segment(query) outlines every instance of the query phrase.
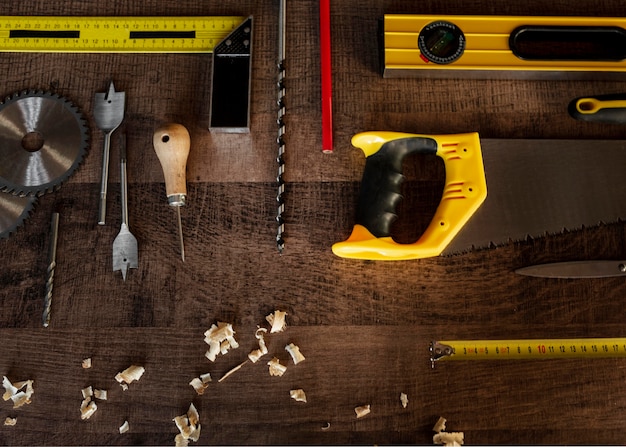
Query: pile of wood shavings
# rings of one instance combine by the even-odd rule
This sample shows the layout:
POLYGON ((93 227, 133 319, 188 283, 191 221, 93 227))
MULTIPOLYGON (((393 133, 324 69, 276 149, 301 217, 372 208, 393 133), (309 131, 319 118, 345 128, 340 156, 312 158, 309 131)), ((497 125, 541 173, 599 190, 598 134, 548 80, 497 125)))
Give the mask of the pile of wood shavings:
POLYGON ((226 354, 231 348, 234 349, 240 347, 234 337, 235 332, 233 329, 232 324, 222 322, 218 322, 217 325, 213 324, 210 329, 205 332, 205 341, 209 346, 209 348, 205 355, 210 361, 214 362, 218 354, 226 354))
POLYGON ((94 390, 92 385, 81 390, 83 398, 83 400, 80 407, 81 417, 82 420, 88 419, 94 414, 97 409, 97 405, 94 399, 103 400, 108 400, 108 393, 106 390, 96 389, 94 390))
POLYGON ((445 432, 447 419, 440 417, 434 426, 433 431, 437 433, 433 436, 433 440, 434 444, 440 444, 446 446, 460 446, 464 444, 464 432, 445 432))
POLYGON ((5 392, 3 395, 3 400, 8 401, 9 399, 13 401, 13 408, 18 408, 24 405, 31 403, 31 398, 34 392, 33 386, 34 380, 28 380, 12 384, 10 380, 5 376, 3 376, 3 387, 5 388, 5 392))
POLYGON ((179 431, 175 438, 175 445, 178 447, 187 447, 190 441, 196 442, 199 440, 201 429, 201 425, 199 422, 199 414, 192 402, 189 407, 188 411, 184 414, 176 417, 173 419, 179 431))

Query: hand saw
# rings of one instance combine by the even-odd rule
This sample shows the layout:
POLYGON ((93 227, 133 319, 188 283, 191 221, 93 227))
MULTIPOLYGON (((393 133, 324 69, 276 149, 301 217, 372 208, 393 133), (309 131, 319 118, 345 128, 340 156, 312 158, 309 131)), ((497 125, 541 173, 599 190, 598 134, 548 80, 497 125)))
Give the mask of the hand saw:
POLYGON ((366 159, 354 228, 348 239, 333 245, 332 251, 340 257, 371 260, 404 260, 463 253, 473 249, 485 248, 533 237, 607 223, 626 217, 626 182, 622 181, 626 161, 626 141, 598 140, 480 139, 477 133, 449 135, 422 135, 393 132, 365 132, 354 136, 351 143, 365 153, 366 159), (400 188, 404 180, 402 164, 407 155, 435 155, 443 159, 446 173, 443 194, 432 221, 417 242, 406 244, 394 242, 389 228, 397 218, 396 207, 402 198, 400 188))

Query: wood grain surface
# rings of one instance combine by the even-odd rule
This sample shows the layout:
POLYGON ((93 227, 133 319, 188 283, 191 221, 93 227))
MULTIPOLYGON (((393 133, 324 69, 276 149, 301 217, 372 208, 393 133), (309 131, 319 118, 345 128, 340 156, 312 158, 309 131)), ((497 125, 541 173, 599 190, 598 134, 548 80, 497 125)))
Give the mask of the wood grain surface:
MULTIPOLYGON (((192 401, 199 411, 202 428, 199 444, 432 444, 432 425, 443 415, 450 431, 464 431, 466 444, 623 444, 626 427, 626 363, 625 359, 442 363, 431 369, 428 346, 432 339, 462 339, 624 337, 625 279, 551 280, 516 276, 514 269, 531 264, 576 259, 622 259, 626 254, 626 234, 622 222, 581 229, 457 256, 391 263, 345 260, 332 255, 331 244, 346 239, 352 228, 365 157, 349 143, 353 134, 368 130, 391 130, 430 134, 478 131, 483 138, 625 138, 626 127, 577 122, 567 115, 567 103, 577 96, 626 92, 626 78, 622 81, 563 81, 382 79, 376 32, 378 19, 386 13, 625 16, 626 3, 615 0, 543 1, 463 0, 336 1, 331 5, 335 152, 322 154, 318 4, 309 0, 287 0, 286 190, 285 252, 276 251, 276 104, 278 1, 67 1, 0 1, 3 15, 252 15, 254 19, 251 125, 250 134, 211 134, 208 130, 211 58, 207 55, 1 54, 0 95, 27 89, 51 90, 70 99, 86 114, 91 131, 90 151, 77 173, 56 192, 43 196, 25 225, 0 245, 0 373, 15 381, 34 379, 33 403, 17 409, 0 400, 0 422, 16 416, 17 426, 0 426, 0 445, 173 445, 177 429, 171 419, 186 412, 192 401), (121 221, 117 139, 113 137, 107 226, 96 225, 103 138, 91 115, 94 92, 103 92, 110 77, 128 97, 124 127, 128 137, 129 225, 139 242, 139 269, 129 271, 126 282, 111 269, 111 246, 121 221), (182 209, 187 262, 180 261, 174 211, 167 205, 161 168, 152 146, 152 132, 165 122, 179 122, 190 130, 192 146, 188 164, 188 206, 182 209), (61 216, 51 324, 41 328, 47 261, 50 214, 57 209, 61 216), (264 317, 278 308, 288 313, 286 331, 266 336, 269 353, 256 364, 249 363, 220 384, 218 380, 257 347, 256 326, 268 327, 264 317), (216 321, 232 322, 240 347, 211 362, 205 358, 204 332, 216 321), (89 385, 110 391, 90 420, 80 420, 81 389, 89 385), (146 367, 145 375, 124 392, 113 377, 132 363, 146 367), (205 394, 199 397, 188 382, 207 371, 214 377, 205 394), (275 355, 288 367, 283 377, 270 377, 266 363, 275 355), (297 343, 307 360, 294 366, 284 346, 297 343), (290 400, 290 389, 304 388, 308 403, 290 400), (354 407, 371 404, 371 414, 357 420, 354 407), (91 356, 94 367, 83 371, 81 360, 91 356), (131 430, 121 436, 117 429, 127 419, 131 430), (410 398, 406 409, 399 404, 402 391, 410 398)), ((442 166, 428 163, 413 171, 407 184, 422 193, 404 203, 393 234, 400 241, 414 241, 432 216, 441 186, 442 166)))

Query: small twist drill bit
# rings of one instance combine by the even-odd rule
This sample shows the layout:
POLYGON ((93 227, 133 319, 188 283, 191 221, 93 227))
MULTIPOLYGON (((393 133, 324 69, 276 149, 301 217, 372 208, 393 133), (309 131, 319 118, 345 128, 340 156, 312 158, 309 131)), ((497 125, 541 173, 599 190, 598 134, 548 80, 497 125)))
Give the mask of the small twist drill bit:
POLYGON ((276 219, 278 226, 276 240, 278 251, 282 253, 284 246, 284 219, 283 215, 285 210, 284 195, 285 191, 284 170, 285 163, 284 159, 285 145, 284 137, 285 133, 285 123, 284 119, 285 115, 285 78, 286 74, 285 65, 285 36, 286 32, 285 28, 286 24, 285 18, 286 10, 286 0, 280 0, 279 19, 279 34, 278 48, 279 52, 278 61, 278 83, 277 81, 278 95, 277 101, 278 109, 277 121, 278 127, 278 135, 277 139, 278 149, 278 155, 277 159, 278 167, 278 177, 277 175, 278 191, 277 197, 278 209, 276 219))
POLYGON ((54 277, 56 266, 56 256, 58 236, 59 218, 60 216, 58 212, 52 213, 50 241, 49 246, 49 257, 47 269, 46 287, 46 291, 44 299, 44 308, 42 320, 44 327, 48 327, 50 322, 52 297, 54 277))

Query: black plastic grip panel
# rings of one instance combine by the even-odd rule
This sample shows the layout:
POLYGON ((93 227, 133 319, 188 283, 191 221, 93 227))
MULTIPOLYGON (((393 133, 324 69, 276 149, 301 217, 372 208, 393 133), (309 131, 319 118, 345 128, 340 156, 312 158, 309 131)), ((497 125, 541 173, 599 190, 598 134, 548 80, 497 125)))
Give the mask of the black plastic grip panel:
POLYGON ((376 153, 368 157, 365 165, 357 208, 356 224, 362 225, 377 238, 390 236, 391 225, 397 219, 396 208, 402 198, 401 191, 401 186, 405 178, 402 172, 403 161, 406 156, 414 154, 423 155, 435 155, 437 151, 437 143, 433 138, 419 137, 397 139, 384 143, 376 153))
POLYGON ((616 124, 626 124, 626 98, 626 94, 609 94, 597 96, 577 98, 571 101, 568 106, 568 112, 575 119, 584 121, 601 123, 616 124), (623 101, 625 106, 621 106, 602 107, 602 105, 613 101, 623 101), (590 101, 599 102, 600 106, 591 113, 584 113, 587 108, 594 104, 590 101), (584 111, 581 112, 579 108, 584 111))

